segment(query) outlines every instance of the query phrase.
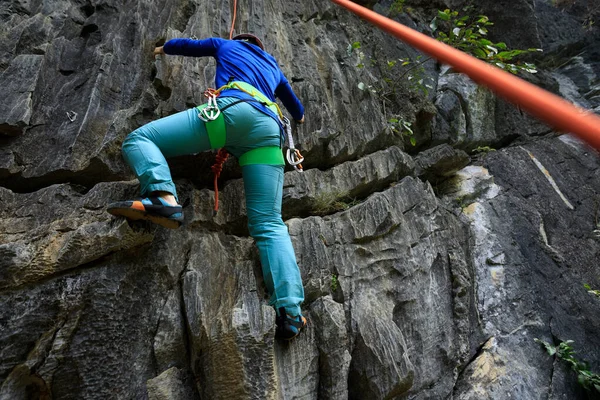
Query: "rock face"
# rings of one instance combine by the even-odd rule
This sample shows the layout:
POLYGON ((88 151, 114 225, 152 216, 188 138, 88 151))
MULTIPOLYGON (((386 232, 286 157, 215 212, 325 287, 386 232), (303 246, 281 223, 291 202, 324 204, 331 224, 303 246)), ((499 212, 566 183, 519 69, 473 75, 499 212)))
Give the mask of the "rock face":
MULTIPOLYGON (((600 373, 600 300, 587 292, 584 283, 600 289, 600 157, 595 150, 528 117, 463 76, 429 61, 418 70, 428 89, 410 82, 389 60, 417 58, 415 51, 365 24, 332 3, 320 1, 239 2, 236 31, 251 31, 262 37, 307 107, 307 123, 295 128, 296 141, 307 159, 305 173, 285 173, 283 213, 291 235, 305 287, 308 328, 295 340, 283 343, 275 340, 275 311, 268 306, 258 255, 246 226, 243 186, 235 160, 228 161, 221 181, 220 214, 212 216, 211 153, 169 160, 187 218, 183 227, 173 232, 142 222, 130 223, 105 213, 107 202, 135 197, 139 186, 121 157, 120 146, 127 133, 144 123, 202 103, 204 88, 213 84, 214 60, 151 56, 152 48, 173 37, 228 36, 232 7, 229 1, 174 0, 133 2, 60 0, 51 2, 14 0, 0 4, 0 267, 0 400, 43 399, 508 399, 583 399, 594 397, 579 386, 575 374, 533 341, 573 340, 577 356, 590 362, 590 369, 600 373), (347 45, 359 41, 361 54, 347 45)), ((589 109, 600 109, 599 29, 589 22, 597 13, 591 2, 481 1, 478 11, 498 21, 494 39, 516 47, 542 47, 540 75, 529 79, 589 109)), ((436 12, 431 3, 405 1, 403 13, 391 12, 392 1, 361 2, 424 32, 436 12)), ((436 6, 461 9, 469 2, 449 0, 436 6)))

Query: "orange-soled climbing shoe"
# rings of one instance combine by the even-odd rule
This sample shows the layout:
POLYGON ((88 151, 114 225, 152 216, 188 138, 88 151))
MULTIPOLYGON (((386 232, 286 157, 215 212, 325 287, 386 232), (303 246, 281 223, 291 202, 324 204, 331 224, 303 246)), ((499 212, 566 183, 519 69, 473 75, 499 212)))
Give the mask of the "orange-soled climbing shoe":
POLYGON ((276 317, 276 337, 286 340, 290 340, 297 336, 301 331, 307 324, 307 320, 301 315, 295 317, 287 315, 284 307, 279 307, 279 316, 276 317))
POLYGON ((110 214, 117 216, 122 216, 131 220, 147 220, 170 229, 175 229, 180 227, 183 222, 183 214, 181 205, 171 206, 159 197, 151 197, 149 198, 139 199, 112 203, 108 205, 107 210, 110 214))

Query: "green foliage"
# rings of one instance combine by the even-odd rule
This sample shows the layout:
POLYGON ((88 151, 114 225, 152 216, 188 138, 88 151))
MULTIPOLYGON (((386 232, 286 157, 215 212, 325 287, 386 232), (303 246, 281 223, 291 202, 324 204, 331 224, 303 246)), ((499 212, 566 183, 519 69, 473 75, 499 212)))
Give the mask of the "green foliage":
POLYGON ((471 153, 486 153, 495 151, 497 150, 493 148, 488 146, 479 146, 471 151, 473 152, 471 153))
POLYGON ((360 69, 364 68, 364 62, 365 54, 360 50, 361 48, 361 43, 358 41, 352 42, 354 43, 349 44, 346 50, 347 57, 351 57, 354 54, 358 55, 357 56, 358 61, 355 67, 360 69))
POLYGON ((408 138, 412 146, 416 146, 416 140, 414 136, 414 133, 412 129, 412 123, 403 119, 404 118, 398 117, 400 118, 390 118, 388 121, 388 125, 391 130, 396 134, 401 135, 399 136, 408 138))
POLYGON ((494 43, 487 39, 488 28, 493 25, 487 16, 483 15, 472 17, 468 15, 464 16, 459 16, 459 12, 447 9, 443 11, 438 11, 438 15, 432 21, 430 25, 433 32, 437 32, 437 40, 441 41, 449 45, 514 74, 523 71, 531 73, 537 73, 536 66, 531 63, 525 63, 515 62, 514 59, 519 56, 525 54, 542 51, 542 49, 510 50, 504 42, 494 43))
POLYGON ((403 13, 405 0, 394 0, 390 6, 389 10, 388 15, 392 17, 398 14, 403 13))
POLYGON ((404 59, 398 59, 401 63, 401 67, 405 67, 407 69, 398 77, 400 79, 406 76, 408 83, 409 89, 415 92, 420 92, 427 97, 429 90, 433 88, 432 83, 433 79, 427 75, 423 65, 432 58, 429 57, 424 59, 422 55, 418 55, 414 60, 410 58, 404 59))
POLYGON ((600 290, 598 290, 592 289, 590 285, 586 284, 584 284, 584 287, 588 292, 589 293, 596 296, 600 298, 600 290))
POLYGON ((317 195, 313 201, 312 208, 313 212, 317 215, 324 215, 345 210, 359 203, 354 199, 350 199, 349 192, 345 191, 332 191, 330 192, 322 192, 317 195))
POLYGON ((422 55, 417 56, 414 60, 410 58, 403 59, 387 60, 381 63, 372 57, 367 57, 362 50, 361 42, 357 41, 348 45, 346 52, 348 57, 355 57, 354 65, 356 69, 362 70, 368 67, 379 67, 382 77, 382 79, 372 83, 359 82, 357 86, 360 90, 378 94, 385 103, 393 103, 398 91, 403 84, 407 84, 410 91, 416 92, 421 91, 426 97, 429 90, 433 88, 432 83, 432 78, 427 76, 423 66, 430 58, 423 59, 422 55))
POLYGON ((354 66, 360 70, 367 68, 378 68, 382 78, 371 83, 358 82, 357 86, 359 90, 377 95, 382 103, 382 108, 388 123, 388 129, 399 137, 407 139, 413 147, 417 144, 411 123, 393 112, 406 100, 406 89, 414 93, 421 93, 424 97, 428 95, 429 90, 433 88, 433 79, 427 75, 423 65, 431 58, 423 59, 422 54, 413 59, 409 57, 387 60, 380 62, 371 57, 367 57, 361 50, 361 43, 357 41, 347 47, 347 56, 355 56, 354 66))
POLYGON ((578 381, 584 388, 591 391, 594 390, 600 394, 600 375, 594 373, 589 370, 589 365, 587 362, 578 360, 575 356, 575 352, 571 345, 574 341, 570 340, 562 342, 557 346, 554 346, 546 342, 536 338, 534 341, 542 345, 548 353, 549 355, 558 357, 572 367, 570 368, 577 373, 578 381))
POLYGON ((339 285, 338 276, 337 274, 332 274, 331 278, 330 287, 332 291, 333 292, 335 292, 337 290, 339 285))

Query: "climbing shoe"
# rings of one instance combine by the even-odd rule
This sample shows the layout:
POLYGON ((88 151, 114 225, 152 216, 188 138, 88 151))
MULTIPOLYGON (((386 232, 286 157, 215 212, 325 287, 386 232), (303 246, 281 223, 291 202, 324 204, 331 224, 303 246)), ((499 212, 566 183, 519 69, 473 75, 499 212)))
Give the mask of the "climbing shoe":
POLYGON ((284 307, 279 307, 279 316, 276 317, 276 337, 286 340, 290 340, 297 336, 300 332, 307 324, 307 320, 301 315, 294 317, 287 315, 284 307))
POLYGON ((147 220, 170 229, 177 229, 183 222, 183 214, 181 205, 171 206, 159 197, 148 197, 150 198, 139 199, 112 203, 108 205, 107 210, 110 214, 117 216, 122 216, 131 220, 147 220))

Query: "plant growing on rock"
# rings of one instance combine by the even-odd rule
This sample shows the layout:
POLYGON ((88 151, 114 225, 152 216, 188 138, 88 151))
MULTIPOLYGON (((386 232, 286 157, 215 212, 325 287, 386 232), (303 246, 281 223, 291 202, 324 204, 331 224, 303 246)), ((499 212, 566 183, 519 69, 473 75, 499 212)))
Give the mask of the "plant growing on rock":
POLYGON ((590 285, 586 284, 584 284, 584 287, 588 292, 589 293, 596 296, 600 298, 600 290, 598 290, 592 289, 590 285))
POLYGON ((427 76, 426 72, 423 66, 430 58, 422 59, 422 55, 419 55, 413 59, 410 57, 387 60, 380 62, 371 56, 367 57, 363 51, 361 43, 358 40, 348 45, 346 52, 348 57, 356 56, 355 68, 362 70, 368 67, 372 68, 378 66, 382 77, 378 80, 371 83, 366 83, 362 81, 357 84, 358 88, 363 91, 367 91, 378 95, 384 103, 384 108, 396 101, 396 97, 399 93, 402 85, 408 85, 408 89, 414 92, 421 92, 426 96, 429 90, 433 88, 432 83, 432 78, 427 76))
POLYGON ((416 140, 414 136, 414 133, 411 127, 412 123, 403 119, 404 118, 398 117, 400 118, 390 118, 388 121, 389 126, 393 133, 397 134, 404 138, 404 137, 408 138, 412 146, 416 146, 416 140))
POLYGON ((337 274, 332 274, 331 278, 330 287, 333 293, 334 292, 338 289, 338 287, 339 283, 337 274))
POLYGON ((504 42, 494 43, 487 39, 488 28, 494 24, 484 14, 476 17, 468 16, 459 16, 459 12, 447 9, 443 11, 438 10, 438 14, 432 21, 430 25, 433 32, 437 32, 437 39, 449 45, 514 74, 523 71, 531 73, 537 73, 535 65, 527 62, 523 63, 514 61, 518 56, 543 50, 535 48, 510 50, 504 42))
POLYGON ((472 153, 476 154, 481 153, 487 153, 492 152, 497 150, 493 148, 488 146, 479 146, 472 150, 472 153))
POLYGON ((412 123, 399 116, 402 102, 406 101, 406 91, 416 94, 421 97, 426 98, 429 92, 433 87, 433 78, 427 75, 424 65, 430 58, 423 59, 421 54, 413 59, 409 57, 383 61, 379 61, 371 56, 366 56, 362 49, 361 43, 357 41, 348 45, 347 52, 348 57, 355 55, 355 68, 361 70, 378 67, 381 78, 368 83, 361 81, 357 84, 359 90, 376 95, 381 102, 383 111, 387 121, 389 130, 399 137, 408 139, 412 146, 416 145, 412 123))
POLYGON ((320 193, 314 197, 312 211, 318 215, 324 215, 346 210, 359 202, 355 200, 347 201, 349 198, 349 192, 345 191, 329 191, 320 193))
POLYGON ((589 365, 587 362, 578 360, 575 356, 575 352, 571 345, 574 341, 570 340, 562 342, 557 346, 554 346, 542 340, 535 338, 534 341, 542 345, 550 356, 555 356, 572 367, 570 368, 577 373, 578 381, 586 390, 595 391, 600 393, 600 375, 594 373, 589 369, 589 365))

